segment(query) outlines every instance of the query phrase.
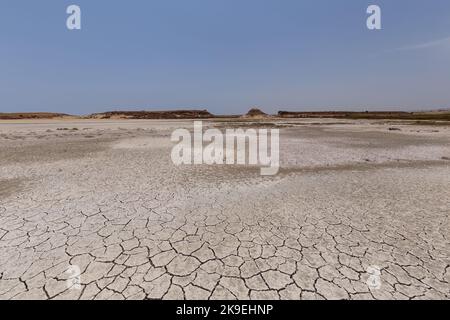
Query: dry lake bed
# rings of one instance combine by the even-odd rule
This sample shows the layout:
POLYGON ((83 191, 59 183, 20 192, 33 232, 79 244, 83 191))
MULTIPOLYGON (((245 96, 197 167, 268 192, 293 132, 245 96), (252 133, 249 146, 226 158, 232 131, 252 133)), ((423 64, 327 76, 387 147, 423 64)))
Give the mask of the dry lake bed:
POLYGON ((353 121, 303 119, 299 120, 266 120, 262 124, 204 121, 205 126, 221 128, 242 126, 280 127, 280 172, 275 176, 261 176, 257 168, 244 166, 196 165, 174 166, 170 156, 173 145, 169 138, 174 129, 192 127, 192 121, 126 120, 0 121, 0 299, 446 299, 450 297, 450 126, 432 126, 363 120, 353 121), (78 283, 74 285, 74 269, 78 283))

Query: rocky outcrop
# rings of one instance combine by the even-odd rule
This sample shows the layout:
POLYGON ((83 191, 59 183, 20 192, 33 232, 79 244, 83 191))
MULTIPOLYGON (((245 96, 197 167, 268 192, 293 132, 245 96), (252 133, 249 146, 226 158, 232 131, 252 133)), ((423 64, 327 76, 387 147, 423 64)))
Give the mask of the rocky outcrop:
POLYGON ((52 119, 56 118, 73 117, 71 116, 66 114, 58 113, 54 113, 39 112, 35 113, 0 113, 0 120, 10 120, 31 119, 52 119))
POLYGON ((242 117, 244 118, 264 118, 271 117, 265 113, 258 108, 252 108, 252 110, 251 108, 247 114, 242 117))
POLYGON ((89 118, 98 119, 163 119, 197 119, 212 118, 215 116, 206 110, 176 110, 172 111, 115 111, 102 113, 98 113, 90 115, 89 118))

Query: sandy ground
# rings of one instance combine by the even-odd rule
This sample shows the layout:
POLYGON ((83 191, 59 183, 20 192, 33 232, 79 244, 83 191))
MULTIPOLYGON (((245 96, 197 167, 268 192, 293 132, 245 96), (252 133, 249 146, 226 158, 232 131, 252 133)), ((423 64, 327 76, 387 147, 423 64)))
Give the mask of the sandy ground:
MULTIPOLYGON (((258 168, 242 166, 174 166, 170 158, 172 129, 192 126, 192 121, 82 121, 0 121, 0 299, 443 299, 450 299, 450 160, 450 126, 417 126, 369 121, 303 120, 279 121, 264 125, 281 127, 281 170, 275 177, 260 177, 258 168), (69 265, 80 267, 81 289, 67 287, 69 265), (381 270, 378 288, 368 286, 370 266, 378 266, 381 270), (388 131, 391 126, 402 131, 388 131)), ((208 122, 209 126, 226 127, 244 125, 230 122, 208 122)))

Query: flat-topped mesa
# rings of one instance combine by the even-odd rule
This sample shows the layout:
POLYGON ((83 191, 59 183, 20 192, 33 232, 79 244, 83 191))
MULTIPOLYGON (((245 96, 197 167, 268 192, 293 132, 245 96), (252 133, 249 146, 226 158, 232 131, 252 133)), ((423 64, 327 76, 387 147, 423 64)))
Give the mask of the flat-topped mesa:
POLYGON ((65 118, 73 118, 75 117, 67 114, 60 113, 38 112, 29 113, 23 112, 25 113, 0 113, 0 120, 13 120, 40 119, 46 119, 65 118))
POLYGON ((390 120, 388 119, 409 120, 425 120, 448 121, 450 120, 450 112, 443 111, 439 112, 430 111, 424 112, 415 112, 393 111, 368 111, 364 112, 356 111, 327 111, 305 112, 283 111, 278 111, 278 118, 325 118, 356 119, 390 120))
POLYGON ((367 118, 371 117, 375 118, 396 117, 404 117, 409 115, 412 113, 397 111, 368 111, 364 112, 352 111, 302 111, 298 112, 292 111, 279 111, 277 116, 284 118, 353 118, 367 118))
POLYGON ((271 117, 265 113, 258 108, 253 108, 249 110, 249 112, 245 115, 241 117, 246 118, 266 118, 271 117))
POLYGON ((174 110, 172 111, 115 111, 100 113, 93 114, 89 116, 89 118, 100 119, 199 119, 214 118, 213 114, 206 110, 174 110))

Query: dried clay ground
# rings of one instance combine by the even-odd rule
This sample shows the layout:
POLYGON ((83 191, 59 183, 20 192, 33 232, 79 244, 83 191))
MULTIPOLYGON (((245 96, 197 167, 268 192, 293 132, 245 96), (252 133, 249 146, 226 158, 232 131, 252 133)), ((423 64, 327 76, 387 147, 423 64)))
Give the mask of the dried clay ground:
MULTIPOLYGON (((281 169, 277 176, 261 177, 258 168, 242 166, 173 166, 170 156, 171 148, 170 135, 175 128, 192 127, 192 121, 111 120, 5 121, 0 123, 0 299, 450 299, 450 289, 450 127, 407 125, 401 122, 386 124, 377 120, 268 120, 258 126, 280 128, 281 169), (67 287, 69 265, 78 266, 81 271, 81 290, 67 287), (367 268, 377 266, 381 269, 380 288, 369 288, 367 268), (394 126, 401 130, 388 130, 394 126)), ((209 122, 204 125, 222 128, 250 125, 249 123, 209 122)))

